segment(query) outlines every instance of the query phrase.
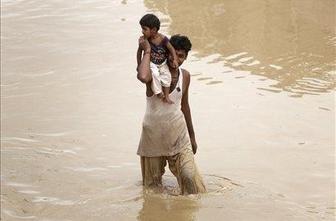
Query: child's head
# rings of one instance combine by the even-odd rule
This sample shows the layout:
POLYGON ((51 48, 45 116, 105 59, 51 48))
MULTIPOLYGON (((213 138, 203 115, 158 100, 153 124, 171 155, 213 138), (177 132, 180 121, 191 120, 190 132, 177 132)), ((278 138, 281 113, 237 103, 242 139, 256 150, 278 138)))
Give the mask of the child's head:
POLYGON ((159 31, 160 27, 160 21, 157 16, 156 16, 153 14, 146 14, 140 19, 139 24, 140 24, 142 28, 142 32, 145 37, 148 38, 155 34, 159 31))

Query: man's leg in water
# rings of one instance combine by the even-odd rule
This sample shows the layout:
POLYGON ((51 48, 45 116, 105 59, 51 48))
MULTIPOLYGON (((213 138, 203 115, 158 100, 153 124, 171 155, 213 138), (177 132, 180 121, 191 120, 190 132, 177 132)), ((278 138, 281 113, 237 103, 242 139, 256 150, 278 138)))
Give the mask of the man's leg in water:
POLYGON ((194 194, 207 192, 201 176, 200 175, 194 160, 194 156, 192 150, 189 148, 185 148, 180 151, 182 152, 170 157, 167 157, 169 165, 171 171, 176 177, 178 181, 181 191, 182 195, 190 194, 194 194))
POLYGON ((147 187, 158 187, 162 186, 162 177, 165 171, 166 161, 165 157, 140 157, 141 163, 141 167, 142 175, 143 185, 147 187))

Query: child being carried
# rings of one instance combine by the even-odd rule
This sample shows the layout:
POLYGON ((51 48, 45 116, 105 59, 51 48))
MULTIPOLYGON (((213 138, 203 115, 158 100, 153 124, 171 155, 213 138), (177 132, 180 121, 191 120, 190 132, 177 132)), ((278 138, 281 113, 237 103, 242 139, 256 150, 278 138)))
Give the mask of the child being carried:
MULTIPOLYGON (((152 74, 152 82, 151 86, 153 93, 163 99, 164 102, 171 104, 174 102, 170 100, 169 95, 171 80, 171 75, 167 63, 168 54, 170 53, 173 57, 174 68, 178 67, 177 56, 174 48, 170 43, 168 38, 162 34, 158 32, 160 28, 160 21, 155 15, 151 14, 146 14, 141 18, 140 23, 142 30, 143 35, 149 42, 151 47, 150 58, 150 67, 152 74)), ((142 49, 138 47, 137 56, 137 62, 139 66, 142 56, 142 49)))

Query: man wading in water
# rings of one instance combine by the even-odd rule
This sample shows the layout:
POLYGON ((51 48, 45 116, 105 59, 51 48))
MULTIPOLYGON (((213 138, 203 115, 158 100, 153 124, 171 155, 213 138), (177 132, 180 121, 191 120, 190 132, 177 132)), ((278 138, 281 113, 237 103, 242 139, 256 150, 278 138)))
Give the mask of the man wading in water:
POLYGON ((173 68, 173 59, 170 54, 168 58, 168 64, 172 79, 170 87, 169 96, 174 103, 170 104, 165 103, 152 92, 151 85, 152 77, 150 69, 150 57, 151 47, 147 39, 142 36, 139 39, 139 46, 144 52, 141 62, 138 67, 137 79, 146 84, 147 107, 143 122, 142 133, 137 153, 140 157, 143 183, 145 187, 156 187, 162 185, 162 177, 165 171, 165 167, 168 160, 169 168, 176 177, 182 194, 192 194, 201 193, 206 191, 204 184, 194 161, 194 155, 197 151, 197 147, 188 100, 188 90, 190 82, 190 73, 180 67, 185 60, 191 48, 191 43, 187 37, 178 35, 173 35, 170 40, 171 45, 175 48, 179 67, 173 68))

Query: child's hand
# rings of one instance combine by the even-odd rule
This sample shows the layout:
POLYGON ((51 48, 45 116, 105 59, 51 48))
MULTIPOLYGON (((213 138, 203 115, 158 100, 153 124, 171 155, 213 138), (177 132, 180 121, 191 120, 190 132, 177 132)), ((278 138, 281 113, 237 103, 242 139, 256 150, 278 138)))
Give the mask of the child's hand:
POLYGON ((138 41, 139 45, 139 48, 144 51, 149 50, 150 50, 150 45, 147 39, 142 36, 141 36, 138 41))
POLYGON ((176 59, 174 59, 173 62, 173 68, 178 68, 179 65, 176 59))

